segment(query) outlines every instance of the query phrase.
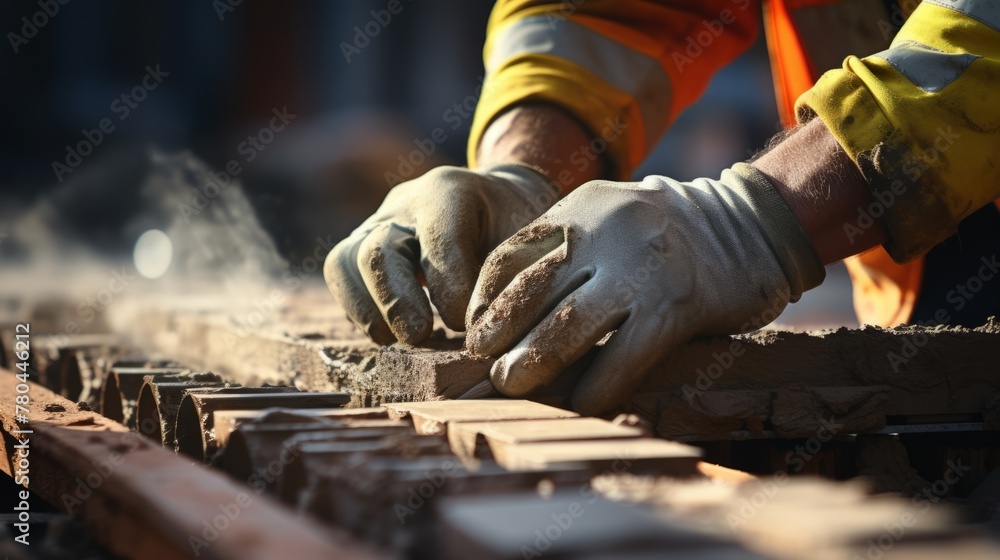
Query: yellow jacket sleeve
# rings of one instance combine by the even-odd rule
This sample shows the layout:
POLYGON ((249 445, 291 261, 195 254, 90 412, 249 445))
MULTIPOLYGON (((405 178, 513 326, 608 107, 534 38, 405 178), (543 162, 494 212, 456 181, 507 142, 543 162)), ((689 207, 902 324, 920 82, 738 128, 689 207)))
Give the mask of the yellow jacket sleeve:
POLYGON ((847 57, 842 68, 825 73, 814 87, 800 97, 796 108, 800 122, 819 116, 862 171, 873 192, 873 204, 858 211, 857 222, 844 225, 845 234, 851 239, 881 217, 886 222, 890 238, 884 247, 897 263, 912 260, 955 232, 959 222, 1000 195, 1000 71, 1000 4, 989 0, 925 0, 912 14, 887 50, 865 58, 847 57))
MULTIPOLYGON (((525 101, 546 102, 562 107, 587 126, 594 139, 587 149, 607 154, 618 178, 625 179, 637 167, 679 113, 702 93, 713 74, 749 47, 758 33, 759 0, 704 0, 676 1, 626 0, 563 0, 559 1, 499 0, 490 17, 484 53, 487 74, 470 133, 468 162, 474 168, 479 141, 488 124, 508 107, 525 101)), ((573 165, 586 165, 588 154, 581 153, 573 165)))

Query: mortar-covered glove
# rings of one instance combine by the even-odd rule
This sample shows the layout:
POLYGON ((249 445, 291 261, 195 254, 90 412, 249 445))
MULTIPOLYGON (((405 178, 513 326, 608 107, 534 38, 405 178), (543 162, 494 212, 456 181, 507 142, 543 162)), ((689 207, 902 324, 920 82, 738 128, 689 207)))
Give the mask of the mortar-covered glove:
POLYGON ((723 172, 720 180, 702 179, 685 183, 654 175, 638 183, 592 182, 583 185, 490 253, 482 269, 468 310, 467 348, 474 354, 499 357, 491 372, 492 383, 503 394, 518 398, 552 382, 558 374, 615 330, 578 382, 571 397, 574 409, 586 415, 601 415, 623 404, 641 384, 653 365, 696 335, 727 334, 751 331, 772 321, 788 303, 823 281, 825 271, 810 240, 769 180, 751 165, 739 164, 723 172))
POLYGON ((448 328, 462 331, 467 307, 481 264, 490 250, 548 209, 558 198, 558 189, 541 173, 529 167, 510 164, 477 171, 447 166, 437 168, 416 179, 398 185, 389 192, 379 209, 350 235, 331 250, 324 265, 324 274, 330 290, 345 309, 349 318, 380 345, 398 341, 416 345, 427 339, 433 329, 432 301, 448 328), (422 287, 421 280, 426 280, 430 302, 422 287))

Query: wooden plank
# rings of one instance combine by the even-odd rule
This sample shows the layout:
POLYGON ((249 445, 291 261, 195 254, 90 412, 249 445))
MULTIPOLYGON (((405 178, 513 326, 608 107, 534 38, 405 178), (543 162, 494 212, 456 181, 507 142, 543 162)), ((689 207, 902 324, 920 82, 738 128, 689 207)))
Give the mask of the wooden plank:
POLYGON ((471 399, 469 400, 435 401, 408 403, 394 403, 384 405, 391 417, 402 418, 408 415, 412 418, 414 426, 418 433, 423 435, 444 434, 449 422, 475 422, 578 417, 578 413, 526 400, 504 399, 471 399))
POLYGON ((528 443, 505 447, 502 453, 493 457, 502 466, 510 470, 539 469, 581 463, 586 464, 595 470, 608 470, 612 472, 654 472, 659 474, 679 476, 695 476, 698 472, 698 463, 702 453, 699 448, 675 442, 649 438, 639 439, 528 443))
POLYGON ((707 478, 720 483, 735 484, 757 479, 755 475, 739 470, 730 468, 716 464, 703 461, 699 461, 698 466, 698 471, 707 478))
MULTIPOLYGON (((29 438, 30 452, 30 489, 59 508, 81 517, 97 539, 121 556, 157 560, 190 558, 251 559, 294 558, 380 558, 381 554, 347 535, 297 517, 269 499, 233 482, 220 473, 196 466, 120 425, 95 413, 77 409, 77 405, 32 382, 30 389, 29 438), (209 529, 221 515, 223 530, 209 529)), ((0 422, 6 439, 14 437, 13 431, 24 427, 14 420, 16 378, 10 371, 0 370, 0 422)), ((3 458, 3 470, 9 474, 14 455, 3 458)))
POLYGON ((493 455, 503 453, 506 446, 527 443, 562 441, 597 440, 639 438, 645 435, 642 428, 616 425, 602 419, 577 417, 535 420, 522 420, 498 422, 456 422, 448 427, 448 437, 454 453, 464 458, 482 457, 476 450, 482 450, 481 443, 485 443, 493 455))

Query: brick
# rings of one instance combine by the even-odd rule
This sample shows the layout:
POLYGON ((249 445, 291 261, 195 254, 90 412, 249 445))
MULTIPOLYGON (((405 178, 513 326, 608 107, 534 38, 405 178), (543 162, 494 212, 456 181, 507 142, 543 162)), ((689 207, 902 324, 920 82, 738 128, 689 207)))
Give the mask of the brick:
POLYGON ((403 421, 386 419, 378 420, 345 421, 322 418, 313 418, 296 422, 270 423, 244 423, 232 433, 214 463, 238 479, 248 479, 253 473, 267 469, 275 460, 285 465, 297 458, 297 452, 291 448, 296 442, 311 441, 323 441, 368 440, 412 433, 412 427, 403 421))
POLYGON ((315 473, 311 499, 302 503, 306 511, 348 528, 378 542, 395 542, 410 557, 435 557, 440 553, 435 528, 435 505, 448 496, 483 496, 531 490, 544 480, 557 486, 577 488, 586 483, 586 473, 577 468, 524 472, 507 472, 494 463, 484 460, 471 469, 451 455, 423 455, 415 457, 400 455, 376 455, 351 467, 325 470, 315 473))
POLYGON ((658 417, 656 433, 661 437, 681 441, 711 441, 769 437, 796 438, 811 438, 828 423, 837 423, 839 433, 866 433, 877 432, 886 426, 886 407, 891 391, 887 385, 846 387, 792 387, 773 390, 715 390, 637 395, 633 400, 643 406, 643 413, 658 417))
POLYGON ((657 434, 664 438, 682 441, 697 440, 726 440, 743 437, 762 437, 771 412, 772 392, 764 390, 720 391, 695 392, 686 396, 675 393, 654 395, 652 399, 658 403, 653 414, 657 414, 657 434))
POLYGON ((121 336, 108 334, 68 335, 35 335, 31 336, 32 354, 39 375, 38 382, 50 389, 73 400, 77 400, 84 387, 77 360, 77 354, 92 352, 111 354, 124 347, 121 336))
POLYGON ((988 394, 1000 390, 1000 376, 995 375, 996 365, 1000 360, 1000 322, 994 320, 978 328, 908 326, 889 329, 869 326, 859 329, 844 328, 827 332, 801 333, 767 330, 739 336, 699 338, 684 346, 669 358, 656 365, 640 391, 644 393, 668 392, 683 396, 685 390, 773 390, 800 387, 860 387, 885 385, 891 388, 884 406, 885 414, 896 416, 938 414, 980 414, 988 394))
POLYGON ((369 368, 378 348, 350 323, 339 306, 325 290, 303 290, 289 296, 278 311, 264 317, 260 325, 250 329, 240 325, 249 317, 261 315, 252 305, 242 309, 228 304, 223 306, 217 301, 192 302, 189 298, 151 302, 142 308, 114 310, 122 314, 117 320, 129 325, 133 335, 155 350, 200 370, 212 370, 229 381, 245 385, 292 384, 302 390, 330 392, 345 389, 347 379, 369 368))
POLYGON ((711 558, 728 558, 726 551, 735 547, 715 538, 669 522, 642 507, 626 507, 591 494, 582 494, 576 491, 563 491, 544 499, 533 493, 516 493, 498 496, 446 498, 439 503, 443 534, 442 538, 443 558, 452 559, 475 558, 485 560, 509 560, 540 557, 567 558, 590 557, 605 553, 609 557, 624 557, 623 552, 655 554, 657 558, 689 558, 690 554, 701 551, 716 553, 711 558))
POLYGON ((870 487, 861 480, 839 483, 805 477, 782 477, 771 475, 716 492, 689 496, 700 503, 700 515, 720 528, 735 531, 741 541, 752 543, 759 552, 783 558, 790 557, 807 557, 853 558, 851 550, 857 551, 865 559, 869 540, 900 545, 908 541, 920 543, 935 535, 939 538, 951 531, 957 533, 955 511, 949 508, 936 506, 924 497, 915 502, 909 497, 885 495, 870 497, 870 487), (910 520, 901 532, 899 527, 905 520, 910 520))
POLYGON ((385 455, 414 457, 445 454, 449 451, 446 440, 438 436, 414 437, 411 426, 404 430, 396 428, 346 430, 322 433, 301 434, 292 437, 286 443, 297 459, 286 468, 277 482, 277 492, 280 499, 289 504, 306 507, 307 502, 325 508, 327 504, 315 504, 317 494, 324 493, 318 487, 323 485, 324 473, 334 468, 340 468, 346 465, 356 465, 366 461, 372 457, 385 455))
MULTIPOLYGON (((988 395, 1000 390, 1000 378, 992 374, 1000 357, 1000 325, 995 321, 976 329, 919 327, 843 329, 831 332, 799 333, 764 331, 745 335, 698 338, 654 366, 641 392, 683 398, 692 389, 699 391, 772 391, 802 387, 843 387, 890 386, 884 406, 885 415, 981 414, 988 395)), ((137 335, 152 347, 200 369, 218 371, 231 381, 246 384, 291 384, 306 391, 350 390, 354 406, 367 406, 384 402, 452 398, 487 378, 492 361, 471 359, 460 351, 461 342, 438 335, 432 340, 434 351, 390 347, 378 349, 347 321, 341 309, 321 290, 305 290, 261 326, 248 332, 232 322, 240 311, 197 311, 164 302, 141 309, 129 318, 137 335)), ((534 400, 564 405, 575 375, 566 374, 534 400)), ((743 428, 736 431, 751 432, 758 421, 755 409, 747 409, 743 428)), ((596 354, 592 351, 572 367, 577 375, 596 354)), ((637 405, 635 410, 655 424, 661 419, 644 411, 637 405)))
POLYGON ((217 375, 209 372, 175 376, 168 381, 161 376, 149 375, 145 377, 136 406, 136 416, 137 428, 139 432, 161 443, 165 447, 173 448, 175 441, 174 435, 177 412, 185 392, 191 389, 206 387, 221 387, 225 385, 217 375))
POLYGON ((313 417, 322 418, 329 418, 342 421, 350 421, 354 426, 357 421, 368 420, 388 419, 388 412, 382 408, 329 408, 291 409, 278 407, 266 409, 237 409, 217 410, 213 411, 213 422, 215 433, 215 438, 219 445, 225 445, 230 435, 241 423, 258 421, 267 422, 275 420, 275 414, 283 414, 301 419, 313 417))
POLYGON ((885 404, 889 399, 890 387, 886 385, 859 387, 812 387, 779 389, 775 393, 770 421, 779 436, 787 438, 803 437, 807 438, 815 436, 825 423, 836 422, 839 433, 854 433, 877 432, 886 426, 885 404))
MULTIPOLYGON (((30 389, 33 410, 37 411, 30 424, 31 490, 59 508, 83 517, 89 529, 118 556, 132 558, 180 559, 194 556, 190 537, 204 535, 204 523, 220 515, 220 506, 238 508, 239 517, 210 541, 210 557, 225 559, 301 558, 384 559, 384 554, 344 533, 321 527, 310 520, 293 517, 265 496, 253 495, 250 508, 236 505, 246 502, 248 491, 217 472, 198 467, 97 413, 80 410, 76 404, 34 383, 30 389)), ((6 441, 21 427, 13 418, 16 379, 10 371, 0 371, 0 428, 6 441)), ((0 461, 0 468, 8 473, 17 456, 11 455, 0 461)))
POLYGON ((215 439, 213 411, 218 410, 256 408, 262 409, 274 407, 299 408, 329 408, 347 404, 351 397, 345 393, 335 393, 301 392, 291 387, 233 387, 231 388, 205 388, 193 389, 186 392, 177 411, 175 433, 176 451, 204 461, 212 457, 219 448, 219 444, 215 439))
POLYGON ((160 376, 167 375, 180 375, 190 371, 185 368, 175 367, 112 367, 110 371, 105 377, 100 387, 100 396, 97 409, 106 417, 132 428, 136 427, 135 418, 136 403, 146 375, 160 376))
POLYGON ((352 387, 354 394, 366 397, 362 404, 373 405, 391 402, 423 401, 441 397, 452 399, 460 396, 477 384, 488 378, 493 361, 481 358, 474 358, 459 350, 428 350, 387 347, 378 352, 373 369, 369 375, 357 377, 357 383, 352 387))

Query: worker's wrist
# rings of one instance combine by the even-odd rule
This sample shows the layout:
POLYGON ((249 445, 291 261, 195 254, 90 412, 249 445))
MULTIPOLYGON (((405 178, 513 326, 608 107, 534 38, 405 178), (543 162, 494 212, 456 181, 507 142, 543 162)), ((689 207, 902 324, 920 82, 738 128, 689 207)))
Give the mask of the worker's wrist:
POLYGON ((604 177, 607 167, 604 155, 588 161, 586 166, 570 161, 574 153, 591 141, 591 135, 586 127, 562 109, 550 104, 533 103, 520 105, 510 108, 495 119, 487 128, 479 144, 476 168, 481 169, 503 164, 515 164, 526 165, 544 174, 565 195, 584 183, 604 177))
POLYGON ((556 202, 562 196, 558 185, 553 182, 543 171, 529 164, 518 162, 512 162, 479 169, 478 172, 506 180, 524 199, 538 200, 547 208, 556 202))
POLYGON ((792 210, 769 179, 753 166, 741 162, 722 173, 721 180, 750 207, 779 265, 784 273, 790 289, 790 301, 797 301, 802 293, 821 284, 825 278, 825 270, 814 245, 792 210))
POLYGON ((866 208, 872 201, 870 190, 860 172, 821 121, 816 118, 791 134, 751 165, 766 177, 788 206, 811 241, 824 264, 835 262, 883 243, 887 237, 884 225, 879 219, 860 235, 845 227, 855 222, 859 208, 866 208))

